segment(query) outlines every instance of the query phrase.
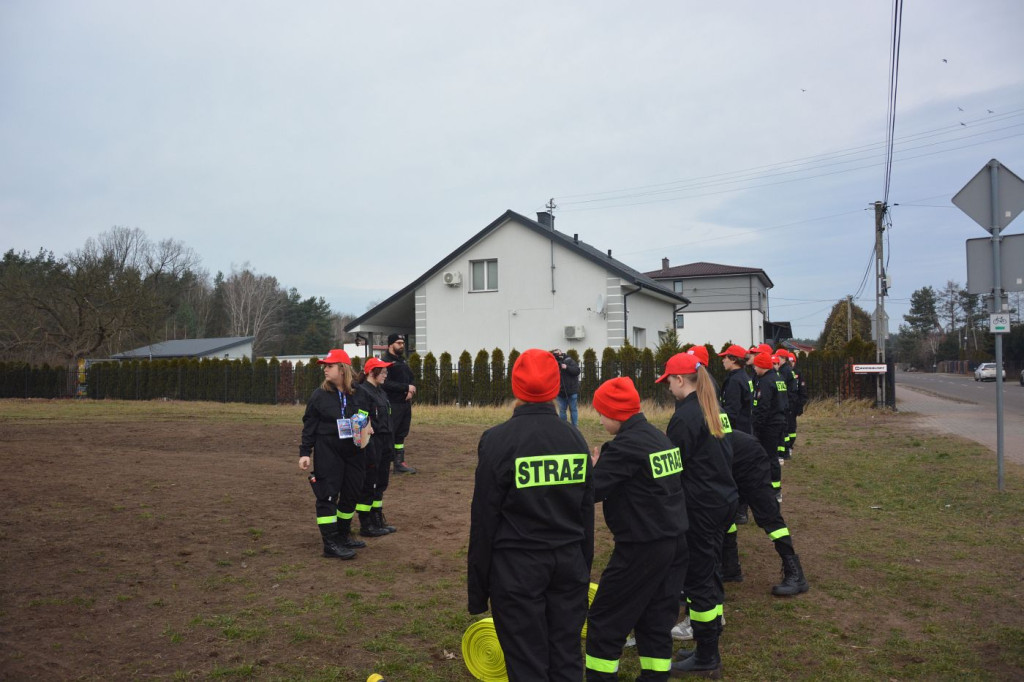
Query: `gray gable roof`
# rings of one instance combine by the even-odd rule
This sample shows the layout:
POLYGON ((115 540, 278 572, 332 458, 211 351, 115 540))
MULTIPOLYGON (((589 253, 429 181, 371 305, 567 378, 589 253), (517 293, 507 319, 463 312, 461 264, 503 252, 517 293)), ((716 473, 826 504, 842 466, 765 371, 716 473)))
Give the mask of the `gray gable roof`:
POLYGON ((114 359, 155 358, 200 357, 212 355, 231 348, 250 343, 254 340, 254 335, 244 337, 227 337, 200 339, 171 340, 138 348, 111 356, 114 359))
POLYGON ((739 275, 757 275, 767 287, 771 288, 773 284, 763 269, 750 267, 719 264, 707 262, 696 262, 648 272, 644 274, 654 279, 662 280, 704 277, 713 277, 739 275))
POLYGON ((536 221, 510 210, 506 210, 502 215, 454 250, 413 282, 345 326, 345 330, 349 331, 377 313, 407 295, 440 271, 444 266, 470 247, 510 220, 515 222, 553 240, 563 247, 577 253, 594 263, 617 275, 629 283, 679 302, 684 305, 688 305, 690 300, 646 275, 613 258, 606 253, 572 236, 561 233, 536 221))

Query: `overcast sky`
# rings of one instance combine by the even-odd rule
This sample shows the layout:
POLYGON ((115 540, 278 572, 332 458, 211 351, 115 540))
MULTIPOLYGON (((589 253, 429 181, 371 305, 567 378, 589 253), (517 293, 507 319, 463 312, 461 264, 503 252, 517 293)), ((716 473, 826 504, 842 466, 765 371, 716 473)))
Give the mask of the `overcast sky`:
MULTIPOLYGON (((691 1, 339 2, 4 0, 0 4, 0 248, 65 254, 113 226, 139 227, 152 239, 175 238, 194 248, 211 274, 247 263, 306 296, 324 296, 336 311, 359 313, 412 281, 508 208, 532 217, 553 196, 557 226, 642 271, 697 261, 760 267, 772 278, 771 318, 792 321, 796 336, 816 337, 833 302, 861 290, 860 305, 874 309, 873 271, 860 289, 874 242, 873 202, 883 198, 892 6, 891 0, 708 3, 691 1)), ((911 0, 904 8, 890 201, 893 227, 889 234, 890 324, 894 331, 915 288, 966 280, 964 239, 988 235, 949 200, 992 157, 1024 177, 1024 4, 1019 0, 911 0)), ((1007 233, 1024 232, 1021 219, 1007 233)))

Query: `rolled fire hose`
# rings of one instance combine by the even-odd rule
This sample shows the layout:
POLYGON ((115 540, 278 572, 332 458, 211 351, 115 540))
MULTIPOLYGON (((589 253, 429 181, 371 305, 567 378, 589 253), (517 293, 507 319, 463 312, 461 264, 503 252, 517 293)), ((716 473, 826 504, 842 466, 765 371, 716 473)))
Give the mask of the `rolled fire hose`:
POLYGON ((462 651, 463 659, 469 672, 478 680, 486 682, 508 682, 503 653, 499 644, 494 626, 493 619, 488 617, 474 623, 467 628, 462 639, 462 651))

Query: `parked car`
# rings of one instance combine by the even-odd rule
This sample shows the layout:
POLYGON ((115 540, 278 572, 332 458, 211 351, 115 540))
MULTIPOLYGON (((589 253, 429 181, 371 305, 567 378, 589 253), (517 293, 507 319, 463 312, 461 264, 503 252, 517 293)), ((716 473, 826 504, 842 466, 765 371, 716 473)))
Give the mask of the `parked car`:
MULTIPOLYGON (((995 381, 997 377, 996 372, 996 363, 980 363, 974 373, 975 381, 995 381)), ((1005 368, 1002 370, 1003 374, 1003 378, 1005 381, 1006 375, 1005 368)))

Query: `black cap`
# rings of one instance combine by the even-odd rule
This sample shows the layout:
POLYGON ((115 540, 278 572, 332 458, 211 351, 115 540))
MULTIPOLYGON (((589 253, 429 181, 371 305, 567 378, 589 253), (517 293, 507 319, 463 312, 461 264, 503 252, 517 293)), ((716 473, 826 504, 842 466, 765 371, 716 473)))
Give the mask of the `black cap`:
POLYGON ((400 340, 405 341, 406 339, 404 334, 397 333, 393 333, 388 336, 387 345, 389 346, 400 340))

